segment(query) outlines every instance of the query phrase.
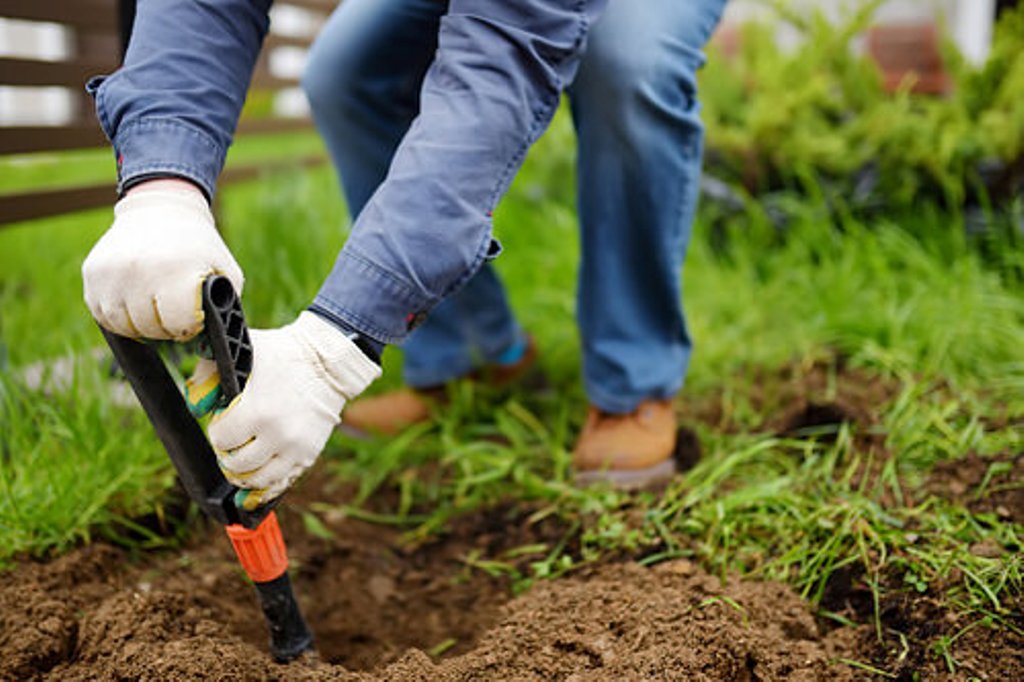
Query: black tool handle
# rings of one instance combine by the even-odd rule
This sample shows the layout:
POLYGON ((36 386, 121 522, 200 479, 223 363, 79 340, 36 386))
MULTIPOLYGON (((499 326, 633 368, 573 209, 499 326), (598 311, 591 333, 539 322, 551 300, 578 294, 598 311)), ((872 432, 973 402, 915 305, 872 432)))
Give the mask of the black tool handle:
POLYGON ((288 573, 284 572, 280 577, 268 582, 254 583, 262 609, 270 630, 272 657, 279 662, 288 662, 313 649, 313 636, 303 618, 296 601, 288 573))
MULTIPOLYGON (((165 448, 191 498, 211 517, 225 526, 241 527, 258 536, 258 530, 273 508, 273 502, 250 513, 240 509, 233 502, 238 489, 227 482, 217 464, 216 456, 199 424, 192 415, 177 385, 156 349, 151 345, 100 329, 165 448)), ((230 400, 242 390, 252 366, 252 348, 238 297, 227 278, 216 276, 203 283, 203 303, 206 320, 206 336, 221 375, 223 394, 230 400)), ((271 651, 276 660, 286 662, 313 648, 312 635, 301 615, 286 571, 271 580, 254 583, 271 635, 271 651)), ((286 551, 275 519, 271 518, 279 540, 281 556, 286 551)))
MULTIPOLYGON (((220 275, 207 277, 203 286, 204 332, 205 339, 211 351, 219 372, 222 399, 225 406, 244 389, 253 365, 253 348, 239 297, 227 277, 220 275)), ((279 497, 253 510, 237 509, 238 522, 248 528, 256 528, 277 505, 281 498, 279 497)))
POLYGON ((160 355, 153 345, 119 335, 100 328, 118 364, 131 386, 167 452, 189 496, 208 515, 221 524, 239 523, 239 519, 234 503, 235 489, 224 477, 218 466, 216 456, 199 424, 192 415, 179 388, 160 355))
POLYGON ((223 276, 217 275, 206 278, 203 284, 204 332, 218 369, 222 394, 226 401, 234 399, 244 388, 252 367, 252 346, 240 300, 229 279, 223 276))
MULTIPOLYGON (((229 280, 223 276, 212 276, 205 280, 203 290, 204 326, 205 336, 218 368, 222 397, 225 404, 234 399, 244 389, 253 365, 253 348, 239 298, 229 280)), ((313 636, 302 616, 287 571, 272 580, 253 583, 270 632, 272 657, 279 662, 288 662, 313 649, 313 636)), ((259 534, 259 527, 277 504, 278 498, 250 512, 236 507, 236 512, 241 525, 259 534)), ((276 520, 269 519, 278 535, 276 520)), ((280 551, 284 552, 283 538, 280 551)))

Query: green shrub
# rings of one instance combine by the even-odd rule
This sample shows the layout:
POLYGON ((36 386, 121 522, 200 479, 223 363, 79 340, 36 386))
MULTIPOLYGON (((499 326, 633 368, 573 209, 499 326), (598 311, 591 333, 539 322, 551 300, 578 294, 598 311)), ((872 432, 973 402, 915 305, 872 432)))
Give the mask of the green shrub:
POLYGON ((950 95, 939 97, 911 94, 909 80, 893 95, 885 92, 877 65, 852 49, 854 39, 869 27, 880 1, 862 3, 836 25, 819 8, 806 15, 791 11, 783 3, 771 3, 779 18, 799 31, 803 39, 790 52, 779 47, 776 37, 777 22, 753 22, 742 26, 740 50, 733 60, 713 55, 700 80, 712 171, 756 194, 786 188, 805 188, 807 177, 832 185, 835 194, 857 197, 867 174, 870 203, 907 208, 926 198, 938 199, 950 208, 959 208, 967 202, 1001 201, 1014 190, 1014 168, 1020 165, 1024 146, 1024 54, 1024 9, 1008 11, 997 28, 990 59, 980 68, 970 67, 947 45, 946 67, 954 84, 950 95))

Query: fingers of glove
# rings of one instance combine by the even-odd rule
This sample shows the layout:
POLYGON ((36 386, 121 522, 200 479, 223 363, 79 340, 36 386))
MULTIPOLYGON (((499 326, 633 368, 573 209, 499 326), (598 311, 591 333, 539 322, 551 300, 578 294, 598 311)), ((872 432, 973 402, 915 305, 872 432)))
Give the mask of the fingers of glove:
POLYGON ((211 421, 208 430, 211 444, 217 454, 220 465, 226 476, 231 480, 231 476, 247 474, 265 465, 278 451, 270 437, 258 437, 253 429, 247 435, 240 432, 230 433, 231 436, 241 435, 241 439, 227 438, 223 432, 225 421, 230 429, 234 418, 232 412, 237 402, 237 398, 226 411, 215 415, 211 421))
POLYGON ((109 321, 107 320, 101 305, 99 297, 95 291, 87 274, 87 269, 84 264, 82 269, 83 279, 83 298, 90 313, 99 325, 105 329, 110 329, 109 321))
POLYGON ((104 329, 117 332, 104 309, 104 304, 109 297, 110 289, 110 279, 96 255, 97 250, 103 242, 102 237, 100 241, 83 262, 81 270, 83 281, 83 297, 93 317, 104 329))
POLYGON ((187 341, 195 336, 203 329, 204 315, 202 305, 202 290, 203 282, 210 273, 206 272, 178 278, 165 279, 166 285, 158 288, 152 304, 157 323, 164 333, 163 338, 171 338, 177 341, 187 341))
POLYGON ((241 448, 254 440, 258 424, 262 421, 257 417, 251 416, 244 400, 252 388, 252 380, 243 392, 232 400, 226 409, 214 415, 208 426, 208 437, 211 445, 218 454, 227 457, 233 457, 241 448))
POLYGON ((140 338, 140 332, 133 324, 126 307, 122 301, 100 301, 99 306, 101 313, 97 320, 108 330, 125 337, 134 338, 140 338))
POLYGON ((235 496, 235 505, 247 511, 252 511, 263 504, 268 503, 284 494, 301 473, 301 470, 296 470, 267 488, 249 489, 240 489, 235 496))
POLYGON ((279 484, 284 481, 289 481, 304 469, 286 457, 275 454, 262 466, 252 471, 225 473, 226 478, 233 484, 242 488, 255 490, 268 489, 279 484))
POLYGON ((140 338, 153 339, 159 339, 168 338, 169 334, 161 325, 154 298, 141 292, 134 292, 125 298, 125 309, 132 327, 136 329, 140 338))
POLYGON ((185 396, 189 409, 194 416, 201 417, 211 412, 216 405, 221 395, 220 377, 216 362, 204 358, 199 360, 194 371, 186 382, 185 389, 185 396))
POLYGON ((107 318, 105 311, 98 301, 86 299, 86 303, 93 318, 103 329, 112 331, 112 327, 111 323, 107 318))

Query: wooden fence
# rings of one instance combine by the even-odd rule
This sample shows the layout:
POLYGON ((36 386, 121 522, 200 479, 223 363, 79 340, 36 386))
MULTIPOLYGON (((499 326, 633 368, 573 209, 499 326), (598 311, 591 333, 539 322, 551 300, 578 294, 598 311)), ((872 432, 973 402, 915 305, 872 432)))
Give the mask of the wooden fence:
MULTIPOLYGON (((0 128, 0 156, 55 153, 70 150, 107 147, 108 143, 95 120, 91 98, 84 92, 84 84, 90 76, 114 71, 118 68, 133 14, 134 0, 0 0, 0 18, 56 23, 67 28, 72 37, 71 57, 61 62, 0 56, 0 86, 59 86, 75 92, 76 102, 71 120, 60 126, 22 125, 0 128)), ((867 50, 882 68, 888 89, 895 89, 909 76, 916 92, 942 93, 949 87, 938 48, 938 33, 933 25, 872 28, 868 35, 867 50)), ((0 227, 13 223, 112 204, 114 197, 113 181, 0 194, 0 227)), ((269 55, 280 48, 308 49, 316 30, 297 36, 277 33, 273 23, 253 78, 253 92, 273 93, 298 86, 298 79, 273 76, 269 67, 269 55)), ((237 137, 312 129, 309 118, 243 117, 237 132, 237 137)), ((310 166, 324 162, 322 154, 300 158, 229 166, 220 177, 220 185, 253 178, 269 166, 310 166)), ((310 13, 313 25, 323 22, 339 0, 278 0, 274 6, 293 6, 310 13)), ((722 27, 717 38, 727 55, 737 49, 738 35, 733 27, 722 27)))
MULTIPOLYGON (((26 58, 0 57, 0 85, 20 87, 56 86, 69 89, 75 97, 71 120, 61 125, 17 125, 0 128, 0 156, 55 153, 70 150, 108 147, 108 143, 96 121, 92 100, 84 91, 85 80, 94 75, 109 73, 118 69, 134 11, 134 2, 129 0, 0 0, 0 18, 60 24, 71 33, 70 57, 62 61, 46 61, 26 58)), ((110 180, 104 182, 0 194, 0 226, 27 220, 109 205, 114 201, 114 182, 110 180)), ((269 55, 278 48, 308 49, 317 28, 337 4, 338 0, 279 0, 274 6, 294 6, 307 13, 314 29, 297 36, 276 33, 273 23, 254 74, 252 92, 272 93, 299 86, 298 78, 274 76, 269 67, 269 55)), ((235 137, 312 129, 310 118, 243 117, 235 137)), ((263 161, 231 166, 222 173, 220 185, 253 178, 269 167, 317 165, 325 160, 321 154, 295 159, 263 161)))

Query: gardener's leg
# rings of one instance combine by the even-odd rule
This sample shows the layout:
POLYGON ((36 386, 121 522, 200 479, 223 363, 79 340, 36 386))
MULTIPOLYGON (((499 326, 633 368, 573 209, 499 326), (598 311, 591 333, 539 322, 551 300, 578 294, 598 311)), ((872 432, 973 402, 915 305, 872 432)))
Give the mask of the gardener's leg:
POLYGON ((482 365, 516 365, 527 350, 527 337, 516 321, 509 305, 503 285, 494 269, 485 264, 463 288, 444 301, 430 313, 430 317, 414 331, 403 345, 403 378, 406 384, 414 388, 438 387, 445 383, 469 374, 482 365))
POLYGON ((641 12, 628 0, 610 0, 606 13, 592 28, 589 48, 570 93, 579 142, 579 209, 582 232, 582 258, 578 297, 578 317, 583 345, 585 388, 595 409, 584 432, 623 422, 615 418, 631 414, 641 430, 657 432, 651 451, 640 457, 629 453, 629 443, 613 446, 625 451, 578 458, 577 467, 637 468, 666 461, 674 444, 674 422, 669 400, 682 386, 691 350, 681 302, 681 271, 697 201, 701 169, 703 129, 699 116, 695 73, 704 61, 702 50, 720 17, 725 0, 648 0, 641 12))
POLYGON ((338 172, 351 215, 355 219, 384 178, 396 148, 418 112, 420 87, 437 46, 437 34, 447 3, 443 0, 345 0, 333 13, 312 46, 302 81, 316 123, 338 172))
MULTIPOLYGON (((436 49, 440 19, 448 7, 446 0, 345 0, 333 14, 312 48, 303 83, 317 124, 338 171, 352 217, 357 216, 385 176, 397 146, 418 113, 421 83, 436 49)), ((488 361, 498 357, 521 338, 498 278, 489 267, 485 267, 466 287, 433 310, 429 319, 411 335, 405 345, 404 377, 408 384, 415 387, 435 386, 472 371, 474 358, 471 343, 488 361)))

